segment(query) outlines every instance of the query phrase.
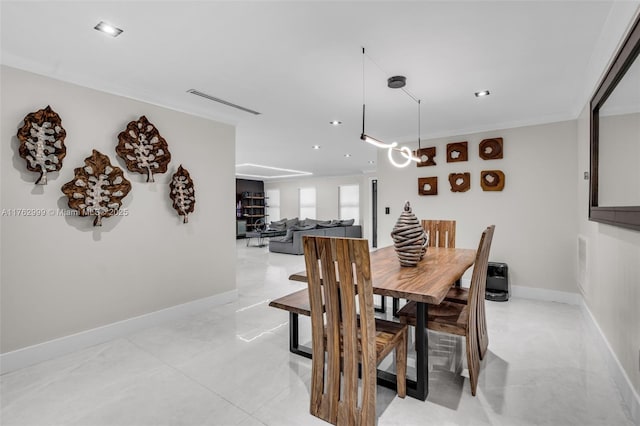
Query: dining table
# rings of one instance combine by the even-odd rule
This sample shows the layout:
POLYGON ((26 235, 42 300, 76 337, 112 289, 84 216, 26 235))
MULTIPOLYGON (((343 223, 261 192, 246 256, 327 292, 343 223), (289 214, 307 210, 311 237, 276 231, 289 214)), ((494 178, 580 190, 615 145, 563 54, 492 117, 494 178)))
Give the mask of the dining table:
MULTIPOLYGON (((373 290, 374 294, 409 300, 417 302, 417 322, 415 331, 416 377, 415 381, 407 377, 407 395, 425 401, 428 395, 428 336, 426 321, 429 305, 436 305, 442 302, 450 289, 475 262, 476 249, 429 247, 424 256, 415 267, 401 266, 393 245, 370 252, 370 258, 373 290)), ((396 375, 379 369, 378 374, 378 384, 392 389, 396 388, 396 375)), ((306 270, 292 274, 289 279, 294 281, 307 282, 306 270)), ((290 324, 290 331, 297 333, 297 322, 290 324)))

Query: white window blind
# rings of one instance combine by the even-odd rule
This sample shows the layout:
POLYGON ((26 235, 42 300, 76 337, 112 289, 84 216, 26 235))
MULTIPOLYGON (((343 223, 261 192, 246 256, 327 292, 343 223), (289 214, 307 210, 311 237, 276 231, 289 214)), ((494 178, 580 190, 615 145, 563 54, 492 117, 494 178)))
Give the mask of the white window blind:
POLYGON ((316 187, 308 187, 306 188, 299 188, 299 218, 302 220, 306 218, 316 219, 316 187))
POLYGON ((359 185, 349 185, 339 186, 339 214, 341 220, 355 219, 354 225, 358 225, 360 213, 359 206, 359 185))
POLYGON ((271 221, 276 221, 280 220, 280 189, 271 189, 266 191, 266 195, 268 198, 266 201, 267 207, 268 205, 266 214, 268 215, 266 221, 267 225, 271 221))

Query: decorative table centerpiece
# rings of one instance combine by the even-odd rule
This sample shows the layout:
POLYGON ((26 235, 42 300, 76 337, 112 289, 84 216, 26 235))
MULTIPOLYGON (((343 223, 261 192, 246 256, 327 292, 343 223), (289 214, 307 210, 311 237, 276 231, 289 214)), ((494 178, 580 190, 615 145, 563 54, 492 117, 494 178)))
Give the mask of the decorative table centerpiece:
POLYGON ((394 244, 395 250, 399 258, 401 266, 415 267, 422 258, 426 252, 428 241, 428 237, 415 215, 413 213, 409 201, 404 204, 404 210, 398 219, 391 233, 394 244))

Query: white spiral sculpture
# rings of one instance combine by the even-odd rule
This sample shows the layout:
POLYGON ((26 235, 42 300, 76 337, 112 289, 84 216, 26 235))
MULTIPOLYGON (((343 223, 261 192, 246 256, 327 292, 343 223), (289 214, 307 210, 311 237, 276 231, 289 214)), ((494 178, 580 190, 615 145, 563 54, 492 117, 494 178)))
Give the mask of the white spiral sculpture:
POLYGON ((395 250, 399 258, 401 266, 416 266, 426 252, 428 241, 428 237, 417 218, 412 212, 409 201, 407 201, 404 206, 404 210, 398 219, 391 233, 394 243, 395 250))

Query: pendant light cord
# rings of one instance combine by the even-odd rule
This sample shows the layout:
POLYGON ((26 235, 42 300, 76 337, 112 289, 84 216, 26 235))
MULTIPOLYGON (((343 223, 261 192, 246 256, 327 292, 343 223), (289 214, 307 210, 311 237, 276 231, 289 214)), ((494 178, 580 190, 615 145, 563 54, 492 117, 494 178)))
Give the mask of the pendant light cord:
POLYGON ((417 100, 418 106, 418 151, 421 150, 421 103, 420 99, 417 100))
MULTIPOLYGON (((362 47, 362 92, 363 106, 362 129, 362 134, 366 133, 365 132, 365 57, 369 58, 369 60, 381 70, 385 75, 389 75, 378 63, 365 53, 365 47, 362 47)), ((421 150, 421 100, 410 93, 404 86, 401 90, 407 95, 415 102, 418 104, 418 149, 421 150)))
POLYGON ((362 135, 366 134, 365 133, 365 49, 366 48, 362 47, 362 55, 363 53, 362 60, 362 99, 363 103, 362 114, 362 135))

